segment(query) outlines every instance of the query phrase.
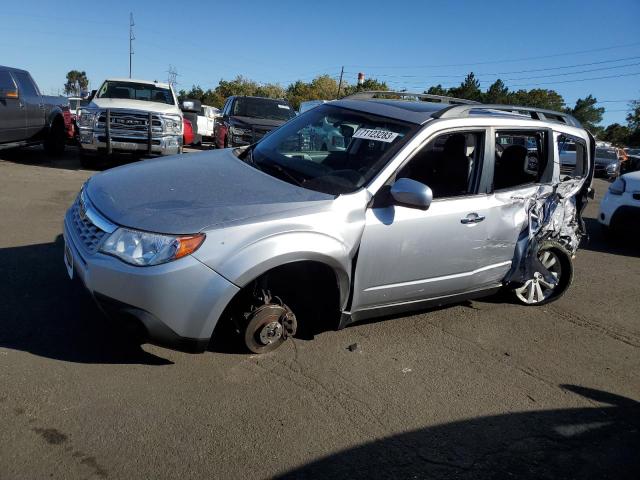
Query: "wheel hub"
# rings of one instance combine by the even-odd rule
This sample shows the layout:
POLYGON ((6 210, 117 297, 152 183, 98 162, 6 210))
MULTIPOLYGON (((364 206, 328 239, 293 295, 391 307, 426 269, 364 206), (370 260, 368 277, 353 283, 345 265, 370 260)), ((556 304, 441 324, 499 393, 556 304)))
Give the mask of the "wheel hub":
POLYGON ((268 345, 278 340, 282 337, 284 328, 283 328, 282 324, 277 321, 273 321, 264 325, 259 334, 259 338, 263 345, 268 345))

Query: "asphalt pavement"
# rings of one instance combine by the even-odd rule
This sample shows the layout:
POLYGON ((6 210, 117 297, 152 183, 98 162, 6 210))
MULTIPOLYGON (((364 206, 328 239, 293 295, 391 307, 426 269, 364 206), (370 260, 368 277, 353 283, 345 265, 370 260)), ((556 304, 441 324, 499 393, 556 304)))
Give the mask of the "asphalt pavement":
POLYGON ((285 343, 281 349, 263 356, 213 351, 195 355, 135 342, 113 329, 79 287, 68 280, 62 259, 62 218, 82 184, 94 172, 81 169, 74 151, 53 162, 37 148, 0 154, 0 479, 89 478, 103 479, 168 478, 262 479, 267 478, 545 478, 640 478, 640 247, 635 243, 604 240, 595 221, 598 202, 609 184, 595 180, 597 194, 584 215, 590 235, 576 256, 574 285, 560 301, 541 307, 521 307, 500 296, 362 324, 285 343))

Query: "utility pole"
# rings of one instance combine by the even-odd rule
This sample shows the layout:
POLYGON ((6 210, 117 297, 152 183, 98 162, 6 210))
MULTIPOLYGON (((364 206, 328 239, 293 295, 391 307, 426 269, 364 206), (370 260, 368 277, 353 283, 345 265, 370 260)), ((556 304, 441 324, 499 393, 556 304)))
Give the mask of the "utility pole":
POLYGON ((133 43, 132 43, 135 38, 133 30, 133 28, 135 25, 133 17, 133 15, 130 11, 130 19, 129 42, 129 78, 133 77, 132 76, 132 55, 134 54, 133 49, 133 43))
POLYGON ((341 70, 340 77, 337 94, 336 98, 339 99, 340 97, 341 87, 343 78, 344 70, 344 66, 342 66, 341 70))
POLYGON ((168 82, 175 90, 175 87, 177 83, 177 79, 178 73, 176 69, 171 65, 169 65, 168 74, 168 82))

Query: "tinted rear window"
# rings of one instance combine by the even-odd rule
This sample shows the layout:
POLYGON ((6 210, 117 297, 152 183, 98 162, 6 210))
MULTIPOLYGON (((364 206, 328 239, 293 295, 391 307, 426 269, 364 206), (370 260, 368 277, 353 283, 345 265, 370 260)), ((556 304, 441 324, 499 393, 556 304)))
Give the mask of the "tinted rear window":
POLYGON ((288 120, 296 115, 293 110, 286 102, 260 98, 240 97, 235 101, 233 106, 232 115, 277 120, 288 120))

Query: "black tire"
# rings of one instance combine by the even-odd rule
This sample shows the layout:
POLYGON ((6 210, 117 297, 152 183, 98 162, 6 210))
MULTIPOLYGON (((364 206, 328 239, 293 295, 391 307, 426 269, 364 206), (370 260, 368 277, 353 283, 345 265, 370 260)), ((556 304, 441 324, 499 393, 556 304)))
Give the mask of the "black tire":
MULTIPOLYGON (((529 301, 523 298, 524 289, 532 282, 544 284, 544 279, 533 278, 528 280, 523 284, 512 288, 511 291, 516 302, 522 305, 529 306, 538 306, 547 304, 557 300, 565 294, 572 282, 573 278, 573 264, 571 254, 558 242, 551 240, 545 240, 539 245, 538 252, 539 259, 542 261, 546 251, 558 261, 558 273, 556 285, 550 289, 546 289, 548 295, 545 294, 541 300, 529 301)), ((551 265, 548 270, 552 272, 551 265)), ((539 273, 535 271, 534 275, 539 273)), ((545 288, 544 286, 539 288, 545 288)))
POLYGON ((64 152, 66 141, 66 131, 63 118, 59 116, 54 119, 50 128, 46 135, 43 145, 46 153, 51 156, 61 156, 64 152))

